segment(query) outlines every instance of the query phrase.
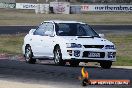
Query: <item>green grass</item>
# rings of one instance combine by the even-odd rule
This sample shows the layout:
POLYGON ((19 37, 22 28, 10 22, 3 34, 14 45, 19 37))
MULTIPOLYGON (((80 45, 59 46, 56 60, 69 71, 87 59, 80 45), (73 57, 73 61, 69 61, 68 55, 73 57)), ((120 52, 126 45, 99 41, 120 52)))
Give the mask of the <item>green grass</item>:
POLYGON ((132 34, 131 33, 129 34, 107 34, 106 38, 107 36, 107 40, 108 39, 112 41, 114 43, 115 43, 117 50, 118 55, 121 56, 132 57, 132 43, 131 45, 132 41, 132 34))
POLYGON ((0 38, 0 53, 9 54, 16 55, 20 54, 19 55, 23 52, 21 52, 22 48, 22 45, 24 36, 22 35, 1 35, 0 38))
POLYGON ((85 14, 68 14, 70 15, 66 14, 35 14, 34 11, 24 10, 19 10, 21 11, 15 10, 0 10, 0 25, 37 25, 43 21, 46 20, 56 20, 54 19, 61 20, 72 20, 81 21, 91 24, 125 24, 129 25, 132 24, 132 13, 122 12, 111 12, 113 13, 105 12, 89 12, 85 14))
POLYGON ((132 57, 128 56, 124 56, 126 55, 122 56, 124 55, 120 56, 117 56, 117 61, 113 63, 113 65, 124 66, 132 66, 132 57))
MULTIPOLYGON (((113 65, 118 65, 122 66, 124 65, 128 66, 132 66, 132 44, 131 46, 132 40, 132 35, 131 33, 129 34, 107 34, 106 37, 108 39, 116 44, 117 50, 117 61, 113 63, 115 64, 113 65)), ((23 39, 25 35, 23 34, 20 34, 16 35, 0 35, 0 53, 10 54, 15 55, 22 55, 22 49, 23 39)))
POLYGON ((113 65, 117 65, 124 66, 122 65, 126 66, 124 65, 128 66, 132 66, 132 43, 131 45, 132 41, 132 34, 130 33, 131 34, 127 33, 129 34, 109 34, 105 37, 108 37, 106 38, 112 41, 116 46, 117 50, 117 61, 113 63, 115 64, 113 65))

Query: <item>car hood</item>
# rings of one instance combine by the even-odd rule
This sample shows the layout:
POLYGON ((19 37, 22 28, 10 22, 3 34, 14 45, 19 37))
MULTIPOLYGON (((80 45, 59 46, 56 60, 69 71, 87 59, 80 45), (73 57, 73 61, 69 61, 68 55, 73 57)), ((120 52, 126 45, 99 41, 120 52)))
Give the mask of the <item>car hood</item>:
POLYGON ((62 42, 62 40, 66 43, 75 43, 85 45, 112 45, 114 44, 106 39, 102 38, 94 37, 90 38, 92 37, 85 37, 71 36, 61 36, 60 38, 62 42))

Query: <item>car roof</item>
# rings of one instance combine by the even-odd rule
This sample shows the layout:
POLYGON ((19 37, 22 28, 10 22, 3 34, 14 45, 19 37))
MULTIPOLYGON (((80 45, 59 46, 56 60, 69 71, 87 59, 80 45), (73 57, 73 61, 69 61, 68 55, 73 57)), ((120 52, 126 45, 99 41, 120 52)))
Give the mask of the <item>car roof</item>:
POLYGON ((46 22, 59 23, 77 23, 84 24, 86 23, 75 21, 70 21, 58 20, 51 20, 49 21, 43 21, 46 22))

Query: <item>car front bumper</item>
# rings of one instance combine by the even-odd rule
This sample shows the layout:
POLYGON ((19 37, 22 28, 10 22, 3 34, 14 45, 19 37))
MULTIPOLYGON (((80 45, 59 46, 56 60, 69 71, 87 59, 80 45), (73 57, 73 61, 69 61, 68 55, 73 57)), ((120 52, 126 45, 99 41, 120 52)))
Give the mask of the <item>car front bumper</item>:
POLYGON ((93 48, 95 49, 91 48, 86 49, 72 48, 67 48, 64 50, 62 50, 62 58, 65 60, 79 60, 80 62, 87 61, 94 61, 92 62, 97 61, 116 61, 116 50, 110 49, 101 49, 93 48), (94 53, 97 54, 95 53, 99 54, 100 52, 100 57, 99 57, 95 55, 95 57, 89 57, 89 53, 91 53, 91 51, 94 55, 94 53))

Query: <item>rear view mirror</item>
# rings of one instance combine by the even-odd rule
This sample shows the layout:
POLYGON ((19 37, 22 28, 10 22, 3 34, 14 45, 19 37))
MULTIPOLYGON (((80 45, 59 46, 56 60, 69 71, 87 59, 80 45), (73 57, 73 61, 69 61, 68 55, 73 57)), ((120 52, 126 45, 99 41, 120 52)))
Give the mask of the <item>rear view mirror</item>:
POLYGON ((99 34, 100 37, 103 38, 106 36, 103 34, 99 34))
POLYGON ((29 34, 33 34, 36 29, 31 29, 29 32, 29 34))

